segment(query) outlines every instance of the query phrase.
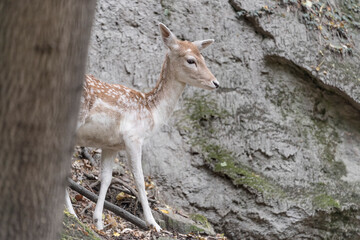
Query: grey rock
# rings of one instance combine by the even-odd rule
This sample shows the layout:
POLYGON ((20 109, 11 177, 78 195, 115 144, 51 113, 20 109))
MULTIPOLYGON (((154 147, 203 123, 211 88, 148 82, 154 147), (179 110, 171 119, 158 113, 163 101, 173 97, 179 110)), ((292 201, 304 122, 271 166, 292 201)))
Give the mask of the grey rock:
POLYGON ((159 212, 154 212, 154 216, 159 223, 162 228, 172 232, 175 232, 185 234, 189 234, 193 233, 196 234, 200 234, 204 233, 210 235, 216 235, 211 225, 205 216, 193 214, 192 216, 187 216, 181 215, 168 208, 161 208, 159 212))
MULTIPOLYGON (((188 211, 206 216, 218 232, 222 232, 232 239, 360 239, 359 223, 360 139, 360 107, 359 29, 350 27, 349 32, 354 43, 352 54, 338 54, 325 47, 325 40, 320 44, 318 32, 309 29, 298 19, 302 12, 278 5, 279 1, 261 0, 201 1, 183 0, 143 1, 99 0, 88 59, 88 72, 104 81, 126 85, 146 92, 155 85, 166 50, 159 37, 157 23, 163 21, 179 38, 192 40, 214 38, 216 43, 203 54, 211 70, 222 85, 219 90, 211 93, 188 86, 172 118, 145 146, 143 152, 143 165, 145 174, 154 177, 161 191, 161 195, 168 204, 188 211), (186 104, 194 101, 199 104, 205 103, 211 109, 217 109, 215 116, 207 113, 205 119, 186 120, 197 109, 186 104), (266 6, 275 10, 274 14, 257 17, 237 17, 237 11, 256 11, 266 6), (203 139, 204 144, 194 144, 194 139, 203 139)), ((329 39, 329 43, 340 45, 342 40, 335 36, 329 39)), ((333 0, 330 4, 341 7, 342 2, 333 0)))

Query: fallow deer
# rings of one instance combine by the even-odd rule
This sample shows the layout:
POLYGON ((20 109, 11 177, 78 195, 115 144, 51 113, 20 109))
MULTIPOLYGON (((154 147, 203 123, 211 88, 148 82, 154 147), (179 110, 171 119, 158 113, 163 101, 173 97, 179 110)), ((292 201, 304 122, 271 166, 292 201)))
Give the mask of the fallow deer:
POLYGON ((144 178, 141 162, 142 146, 144 141, 170 117, 184 89, 187 84, 209 90, 213 90, 219 87, 219 83, 207 67, 200 51, 212 44, 214 40, 210 39, 192 42, 178 40, 174 34, 164 25, 160 23, 159 26, 162 39, 168 49, 161 71, 160 77, 154 89, 146 94, 121 85, 102 82, 91 76, 86 76, 77 128, 77 145, 102 148, 101 185, 99 196, 93 216, 93 221, 98 229, 103 229, 102 215, 105 196, 112 179, 113 162, 118 151, 127 150, 128 162, 133 175, 147 225, 155 227, 158 232, 161 228, 154 219, 150 209, 145 191, 144 178))

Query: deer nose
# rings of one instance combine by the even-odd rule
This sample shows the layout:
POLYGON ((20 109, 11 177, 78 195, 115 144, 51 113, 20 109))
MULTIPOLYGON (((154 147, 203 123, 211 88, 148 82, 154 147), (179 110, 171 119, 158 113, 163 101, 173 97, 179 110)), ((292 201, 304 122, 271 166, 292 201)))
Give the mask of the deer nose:
POLYGON ((216 80, 214 80, 213 83, 216 88, 219 88, 219 82, 216 80))

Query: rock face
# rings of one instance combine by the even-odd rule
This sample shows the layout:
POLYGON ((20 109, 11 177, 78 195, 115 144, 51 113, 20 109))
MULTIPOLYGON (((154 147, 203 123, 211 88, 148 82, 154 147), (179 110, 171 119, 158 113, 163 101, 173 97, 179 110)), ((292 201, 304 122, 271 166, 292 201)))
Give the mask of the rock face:
POLYGON ((68 212, 64 212, 63 226, 61 235, 60 239, 63 240, 72 240, 76 239, 89 240, 101 240, 101 239, 93 230, 89 228, 79 221, 80 220, 76 218, 68 212))
POLYGON ((360 90, 359 45, 360 40, 359 19, 359 3, 355 1, 321 1, 316 5, 309 1, 280 1, 266 0, 194 1, 190 0, 178 1, 170 0, 152 1, 99 0, 89 55, 88 72, 107 82, 118 83, 147 92, 155 85, 166 50, 158 33, 157 22, 163 22, 181 39, 197 40, 215 37, 215 44, 204 52, 208 66, 220 82, 221 88, 215 92, 208 92, 191 87, 187 88, 174 115, 164 127, 147 143, 143 152, 143 164, 146 174, 155 178, 167 204, 206 216, 218 232, 223 232, 232 239, 360 239, 359 183, 360 179, 360 90))

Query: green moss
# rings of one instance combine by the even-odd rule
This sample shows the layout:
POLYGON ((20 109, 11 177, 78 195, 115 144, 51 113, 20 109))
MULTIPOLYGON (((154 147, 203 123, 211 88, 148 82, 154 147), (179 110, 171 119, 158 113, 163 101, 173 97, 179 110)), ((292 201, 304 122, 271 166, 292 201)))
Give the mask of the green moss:
POLYGON ((184 220, 175 215, 171 214, 162 214, 163 219, 164 220, 159 222, 162 228, 164 228, 168 230, 177 232, 185 234, 194 233, 202 233, 213 234, 213 230, 211 225, 205 217, 199 214, 196 214, 190 215, 191 220, 189 219, 184 220))
MULTIPOLYGON (((227 110, 219 108, 215 100, 210 94, 204 95, 195 94, 192 98, 185 98, 185 105, 189 113, 188 117, 192 125, 197 129, 201 128, 204 124, 205 121, 211 121, 215 119, 225 119, 231 115, 227 110)), ((214 130, 211 127, 210 130, 214 130)))
POLYGON ((211 229, 211 225, 208 221, 208 219, 204 216, 200 214, 193 214, 190 216, 193 221, 207 228, 207 229, 211 229))
POLYGON ((60 240, 101 240, 95 234, 89 227, 82 223, 76 218, 68 212, 64 211, 63 229, 62 232, 60 240))
POLYGON ((204 160, 213 171, 220 174, 230 178, 234 185, 241 186, 245 186, 246 188, 250 188, 267 196, 284 196, 284 192, 280 188, 275 185, 271 183, 265 178, 257 174, 253 171, 247 167, 243 166, 235 161, 234 154, 230 151, 218 145, 214 144, 203 144, 201 146, 204 156, 204 160))
POLYGON ((234 185, 247 187, 247 189, 251 189, 264 194, 275 194, 284 195, 280 188, 271 183, 265 178, 257 174, 253 171, 237 162, 233 152, 229 150, 224 146, 220 145, 217 136, 215 136, 216 131, 212 126, 214 122, 222 122, 231 116, 228 111, 219 108, 214 99, 208 95, 201 96, 199 95, 194 95, 194 97, 185 99, 185 106, 187 106, 188 116, 185 122, 186 129, 192 128, 190 142, 192 146, 199 150, 207 166, 214 172, 227 177, 230 178, 234 185))
POLYGON ((160 1, 161 6, 163 10, 163 14, 165 17, 169 17, 171 16, 171 12, 174 12, 175 9, 173 8, 174 4, 174 0, 168 0, 164 1, 160 1))
POLYGON ((242 185, 253 189, 259 192, 269 194, 273 193, 280 192, 280 189, 271 184, 264 178, 247 168, 238 164, 236 164, 232 161, 228 159, 223 159, 217 161, 214 166, 214 171, 225 175, 232 179, 232 182, 236 185, 242 185))
POLYGON ((205 161, 209 163, 215 161, 221 164, 224 162, 233 162, 234 160, 233 153, 226 149, 216 144, 208 144, 205 142, 203 142, 201 146, 203 151, 205 155, 205 161))
POLYGON ((336 162, 332 162, 329 168, 330 174, 332 176, 338 179, 340 179, 342 177, 347 175, 346 165, 341 161, 334 161, 336 162))
POLYGON ((189 232, 194 233, 203 233, 204 231, 205 230, 194 225, 190 225, 189 232))
MULTIPOLYGON (((320 157, 323 162, 325 169, 324 168, 325 173, 328 173, 329 177, 339 179, 347 173, 345 164, 341 161, 336 161, 336 152, 337 146, 341 141, 338 132, 330 126, 327 121, 322 121, 314 118, 313 120, 314 126, 313 130, 313 134, 312 134, 315 138, 319 147, 323 146, 320 152, 320 157)), ((322 103, 326 106, 326 110, 328 107, 328 103, 322 103)))
POLYGON ((340 204, 339 201, 335 200, 334 198, 330 196, 325 194, 320 194, 322 195, 318 195, 313 198, 313 206, 320 209, 338 208, 340 208, 340 204))

